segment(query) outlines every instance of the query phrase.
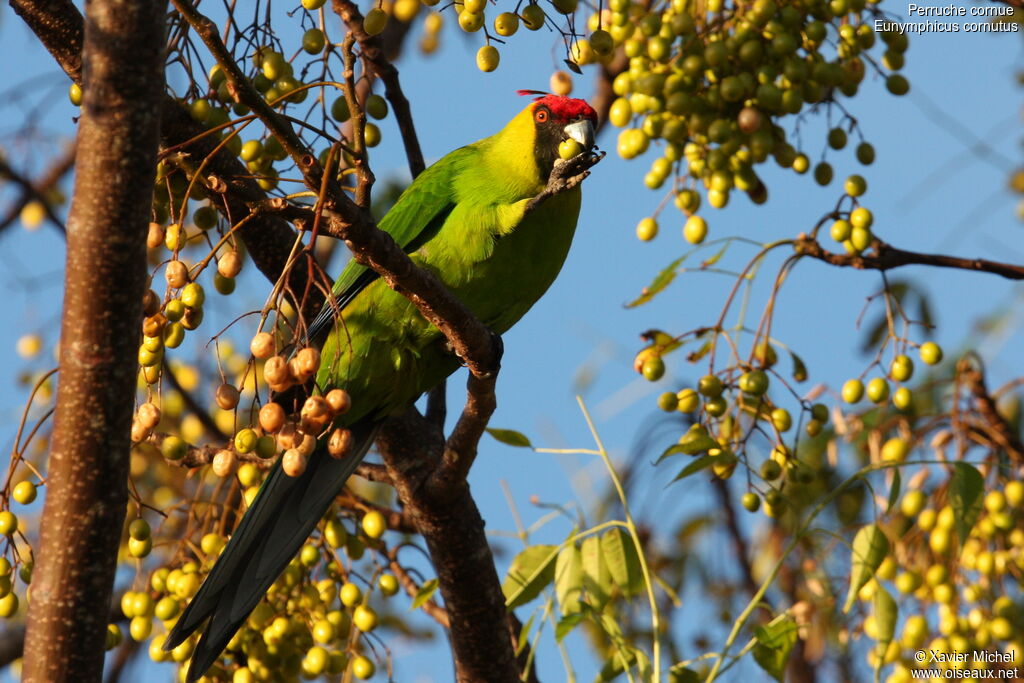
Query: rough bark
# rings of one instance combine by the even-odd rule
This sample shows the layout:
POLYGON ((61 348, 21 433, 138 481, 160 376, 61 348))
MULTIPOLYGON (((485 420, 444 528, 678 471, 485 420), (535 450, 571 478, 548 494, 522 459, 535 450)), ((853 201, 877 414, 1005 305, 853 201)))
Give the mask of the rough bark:
POLYGON ((411 408, 404 416, 389 420, 381 430, 378 444, 405 511, 427 543, 449 618, 450 634, 456 669, 456 679, 461 683, 520 681, 519 670, 512 644, 504 598, 484 529, 484 522, 464 480, 442 492, 426 484, 436 469, 445 447, 442 432, 411 408))
POLYGON ((145 245, 155 171, 163 82, 164 12, 161 3, 94 0, 87 4, 82 58, 84 99, 79 131, 75 187, 68 220, 65 292, 60 351, 60 370, 54 430, 47 476, 47 494, 38 546, 25 646, 24 682, 100 681, 102 676, 105 632, 127 497, 126 489, 138 337, 146 278, 145 245))

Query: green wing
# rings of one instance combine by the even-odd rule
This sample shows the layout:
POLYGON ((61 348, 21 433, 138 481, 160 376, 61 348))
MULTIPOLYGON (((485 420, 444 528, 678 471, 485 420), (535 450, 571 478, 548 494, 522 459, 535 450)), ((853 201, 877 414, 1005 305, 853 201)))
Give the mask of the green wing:
MULTIPOLYGON (((453 151, 420 174, 401 195, 377 226, 388 233, 406 253, 413 253, 434 236, 455 207, 455 199, 453 185, 456 174, 473 155, 475 151, 471 145, 453 151)), ((330 329, 338 312, 346 306, 362 291, 378 277, 377 273, 352 259, 346 266, 333 287, 334 301, 326 303, 308 330, 308 339, 313 341, 330 329)))

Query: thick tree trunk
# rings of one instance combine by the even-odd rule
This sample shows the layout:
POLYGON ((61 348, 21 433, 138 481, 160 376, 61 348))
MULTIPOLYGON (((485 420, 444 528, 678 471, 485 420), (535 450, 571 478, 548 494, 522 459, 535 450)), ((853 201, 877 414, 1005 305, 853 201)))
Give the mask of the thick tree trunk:
POLYGON ((142 297, 146 283, 145 242, 152 198, 163 86, 164 4, 142 0, 91 0, 86 6, 83 58, 84 96, 79 132, 75 188, 68 221, 65 293, 61 336, 59 385, 40 541, 35 550, 35 570, 25 649, 24 682, 100 681, 116 559, 127 500, 126 488, 142 297))

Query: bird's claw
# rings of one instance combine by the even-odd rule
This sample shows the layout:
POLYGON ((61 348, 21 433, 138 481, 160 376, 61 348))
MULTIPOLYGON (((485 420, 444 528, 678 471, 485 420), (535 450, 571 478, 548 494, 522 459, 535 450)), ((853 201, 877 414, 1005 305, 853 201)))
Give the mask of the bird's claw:
POLYGON ((607 155, 603 150, 590 150, 581 153, 567 160, 556 160, 553 169, 552 176, 562 179, 567 179, 580 174, 591 168, 599 162, 607 155))

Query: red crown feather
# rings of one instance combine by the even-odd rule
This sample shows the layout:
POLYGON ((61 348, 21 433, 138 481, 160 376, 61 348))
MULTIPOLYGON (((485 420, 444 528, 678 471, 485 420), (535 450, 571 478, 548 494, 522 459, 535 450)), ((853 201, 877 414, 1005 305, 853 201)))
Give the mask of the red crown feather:
POLYGON ((522 89, 516 92, 521 96, 536 95, 533 102, 545 105, 557 119, 569 121, 581 118, 586 118, 596 123, 597 119, 597 113, 585 100, 555 95, 542 91, 522 89))

